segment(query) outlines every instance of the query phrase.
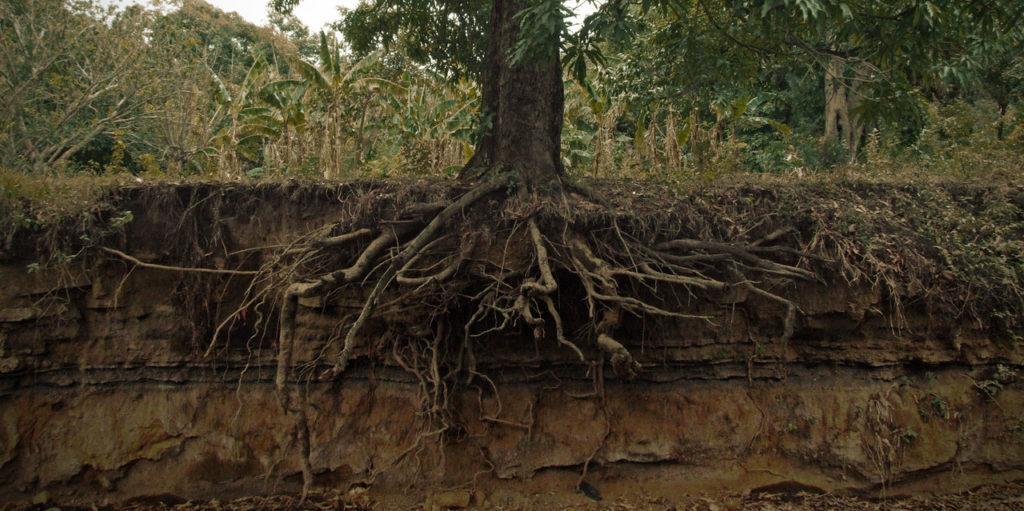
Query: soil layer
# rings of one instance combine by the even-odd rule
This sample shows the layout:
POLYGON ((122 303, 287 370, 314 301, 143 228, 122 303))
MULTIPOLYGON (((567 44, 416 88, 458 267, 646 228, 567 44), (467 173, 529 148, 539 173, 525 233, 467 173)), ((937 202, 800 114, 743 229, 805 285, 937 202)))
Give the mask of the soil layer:
MULTIPOLYGON (((741 186, 683 192, 629 185, 597 186, 606 203, 579 202, 568 215, 554 203, 518 217, 528 204, 505 206, 486 198, 458 222, 475 228, 434 244, 418 264, 439 268, 458 255, 468 277, 386 289, 338 378, 323 379, 344 347, 339 340, 363 309, 371 289, 360 282, 296 299, 286 380, 280 380, 282 305, 289 285, 365 252, 366 244, 316 253, 300 263, 285 263, 304 238, 320 242, 408 217, 408 205, 452 201, 466 190, 448 183, 359 183, 340 185, 164 185, 112 190, 93 211, 46 228, 9 227, 0 263, 0 504, 158 506, 190 501, 300 492, 304 469, 313 475, 310 506, 458 507, 533 508, 537 507, 810 509, 854 507, 855 499, 902 495, 1015 507, 1024 475, 1024 394, 1020 292, 1024 191, 940 186, 913 188, 857 183, 814 188, 741 186), (709 249, 725 243, 779 256, 755 287, 739 279, 714 292, 646 280, 615 282, 656 313, 623 313, 606 331, 586 308, 593 291, 555 264, 571 265, 572 245, 554 238, 561 220, 596 246, 620 236, 651 248, 689 239, 707 281, 725 274, 709 249), (550 248, 562 331, 537 332, 527 321, 485 323, 469 305, 498 270, 514 274, 539 260, 524 217, 536 224, 550 248), (624 369, 604 346, 587 340, 603 331, 631 356, 624 369), (464 330, 471 344, 444 344, 441 332, 464 330), (297 396, 302 415, 281 401, 281 383, 297 396), (788 267, 816 277, 774 280, 788 267)), ((248 497, 232 504, 236 510, 272 505, 248 497)))

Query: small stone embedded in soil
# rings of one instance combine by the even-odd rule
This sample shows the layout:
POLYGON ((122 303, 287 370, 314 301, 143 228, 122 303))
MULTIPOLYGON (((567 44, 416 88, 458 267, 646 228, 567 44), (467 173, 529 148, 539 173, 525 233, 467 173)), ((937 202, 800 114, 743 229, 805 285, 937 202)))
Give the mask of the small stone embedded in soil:
POLYGON ((478 506, 484 506, 486 499, 486 494, 480 490, 476 490, 473 494, 472 503, 478 506))
POLYGON ((11 356, 12 357, 0 358, 0 373, 8 373, 16 371, 22 368, 22 361, 19 357, 11 356))
POLYGON ((585 495, 590 498, 596 501, 601 501, 602 499, 600 493, 597 488, 590 484, 585 481, 581 481, 577 489, 585 495))
POLYGON ((42 505, 50 501, 50 496, 47 491, 43 491, 34 495, 31 501, 32 504, 38 505, 42 505))
POLYGON ((432 494, 427 500, 425 508, 429 510, 460 509, 468 507, 471 502, 471 493, 467 491, 448 491, 432 494))

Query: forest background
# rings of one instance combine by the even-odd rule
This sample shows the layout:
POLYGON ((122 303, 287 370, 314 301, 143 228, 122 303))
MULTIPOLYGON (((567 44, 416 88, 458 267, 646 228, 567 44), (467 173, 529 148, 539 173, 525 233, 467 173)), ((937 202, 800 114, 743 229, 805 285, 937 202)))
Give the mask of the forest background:
MULTIPOLYGON (((270 26, 258 27, 199 0, 183 0, 159 7, 119 7, 89 0, 11 0, 0 5, 0 181, 5 197, 68 192, 51 178, 135 175, 139 178, 271 179, 276 177, 326 179, 377 176, 455 176, 472 154, 474 137, 480 130, 480 92, 474 72, 445 65, 436 55, 467 50, 442 36, 418 40, 414 31, 392 26, 390 41, 374 36, 374 23, 399 23, 366 6, 344 13, 329 33, 313 34, 293 16, 271 10, 270 26)), ((1012 19, 994 27, 976 27, 952 4, 921 2, 896 10, 883 1, 850 3, 859 11, 829 13, 824 2, 804 0, 757 3, 694 1, 667 8, 644 8, 644 2, 628 6, 619 28, 630 37, 604 38, 597 54, 571 55, 580 48, 563 46, 566 83, 561 158, 570 176, 655 179, 672 183, 707 182, 733 175, 834 176, 862 175, 970 179, 1015 178, 1024 162, 1024 31, 1012 19)), ((444 22, 456 29, 470 24, 452 15, 444 22)))

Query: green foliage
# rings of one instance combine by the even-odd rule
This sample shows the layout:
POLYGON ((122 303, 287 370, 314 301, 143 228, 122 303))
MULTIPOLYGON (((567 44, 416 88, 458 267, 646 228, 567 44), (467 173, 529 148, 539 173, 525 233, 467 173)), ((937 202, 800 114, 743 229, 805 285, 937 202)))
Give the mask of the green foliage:
POLYGON ((282 38, 268 28, 252 25, 234 13, 226 13, 202 0, 181 0, 180 7, 155 19, 152 29, 157 39, 156 47, 165 47, 177 51, 177 56, 201 61, 223 79, 232 83, 239 83, 258 57, 284 67, 283 56, 301 51, 296 42, 305 51, 309 51, 309 33, 293 18, 278 15, 274 18, 279 29, 288 34, 298 37, 297 41, 282 38))
POLYGON ((1009 367, 1002 364, 998 364, 995 371, 989 378, 975 382, 975 388, 988 399, 995 399, 997 395, 1003 391, 1006 385, 1010 384, 1016 380, 1016 371, 1009 367))
MULTIPOLYGON (((361 2, 359 6, 346 14, 336 27, 351 47, 356 56, 363 56, 382 48, 399 53, 420 64, 428 64, 439 72, 456 79, 466 74, 473 77, 480 75, 485 41, 483 36, 490 16, 490 2, 486 0, 381 0, 376 2, 361 2)), ((277 9, 288 10, 297 0, 273 0, 272 5, 277 9)))
POLYGON ((63 169, 92 161, 96 165, 92 170, 103 170, 104 166, 122 169, 126 161, 124 137, 136 129, 149 101, 157 96, 161 78, 154 70, 136 69, 132 63, 148 58, 150 48, 144 43, 143 34, 152 14, 137 7, 119 11, 86 1, 41 0, 28 2, 17 1, 0 3, 0 148, 0 165, 35 172, 56 168, 63 169), (83 154, 102 155, 120 151, 119 161, 102 158, 83 158, 83 154))
MULTIPOLYGON (((1024 59, 1018 2, 904 4, 872 0, 835 3, 807 0, 604 2, 577 27, 568 27, 566 6, 558 0, 535 0, 518 15, 523 37, 509 58, 526 60, 559 50, 567 69, 562 157, 565 167, 578 175, 710 181, 739 172, 803 175, 824 171, 850 175, 933 175, 967 179, 1019 176, 1024 144, 1020 98, 1024 89, 1024 59), (838 57, 838 81, 859 100, 848 110, 865 128, 859 148, 825 134, 826 74, 838 57)), ((106 7, 86 1, 44 0, 40 2, 13 1, 0 5, 0 113, 0 165, 19 172, 219 176, 225 179, 306 176, 333 178, 361 175, 453 175, 470 156, 476 135, 488 125, 480 116, 478 77, 491 3, 484 0, 378 1, 350 10, 339 24, 352 52, 347 54, 334 33, 314 36, 291 15, 271 13, 275 30, 253 26, 200 0, 186 0, 167 12, 106 7)))
MULTIPOLYGON (((744 165, 752 170, 773 172, 827 168, 862 156, 857 145, 839 144, 826 138, 825 113, 831 100, 823 83, 824 73, 839 69, 836 85, 845 98, 839 106, 855 123, 842 129, 884 130, 887 136, 898 133, 900 146, 913 145, 927 122, 927 91, 969 91, 983 75, 985 62, 1013 62, 1020 54, 1022 32, 1013 21, 1020 18, 1024 6, 1008 1, 980 5, 957 1, 937 6, 931 3, 904 5, 869 0, 841 3, 778 0, 742 2, 643 2, 639 9, 619 9, 617 16, 636 21, 618 24, 633 29, 630 45, 607 44, 601 60, 607 63, 597 74, 598 87, 626 104, 624 118, 650 119, 660 111, 697 111, 699 119, 718 119, 698 128, 713 132, 725 128, 734 144, 716 144, 715 148, 734 150, 738 142, 747 154, 744 165), (792 129, 768 129, 734 123, 722 127, 722 105, 741 97, 756 98, 764 104, 757 117, 792 129)), ((1013 81, 1012 73, 1004 73, 988 87, 999 92, 1013 81)), ((711 161, 701 154, 709 145, 693 144, 687 149, 695 161, 711 161)), ((613 18, 602 9, 594 17, 613 18)), ((570 40, 568 56, 574 56, 570 40)), ((609 3, 621 7, 625 2, 609 3)))
POLYGON ((571 13, 561 0, 537 0, 515 15, 514 20, 519 26, 519 40, 516 44, 509 58, 513 63, 526 63, 536 61, 543 61, 557 56, 563 49, 561 43, 569 37, 568 27, 566 19, 571 13))

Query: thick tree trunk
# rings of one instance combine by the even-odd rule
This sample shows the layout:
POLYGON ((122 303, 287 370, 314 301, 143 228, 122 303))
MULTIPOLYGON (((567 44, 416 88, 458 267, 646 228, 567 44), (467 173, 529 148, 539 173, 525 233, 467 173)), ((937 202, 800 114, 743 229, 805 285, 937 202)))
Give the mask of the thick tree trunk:
POLYGON ((510 54, 519 37, 518 21, 514 16, 529 5, 528 0, 494 0, 489 26, 485 62, 482 78, 482 120, 484 127, 474 155, 463 171, 463 177, 478 177, 496 169, 514 171, 525 185, 531 190, 556 188, 563 173, 560 157, 560 138, 564 106, 564 95, 561 68, 557 51, 542 59, 510 64, 510 54))

